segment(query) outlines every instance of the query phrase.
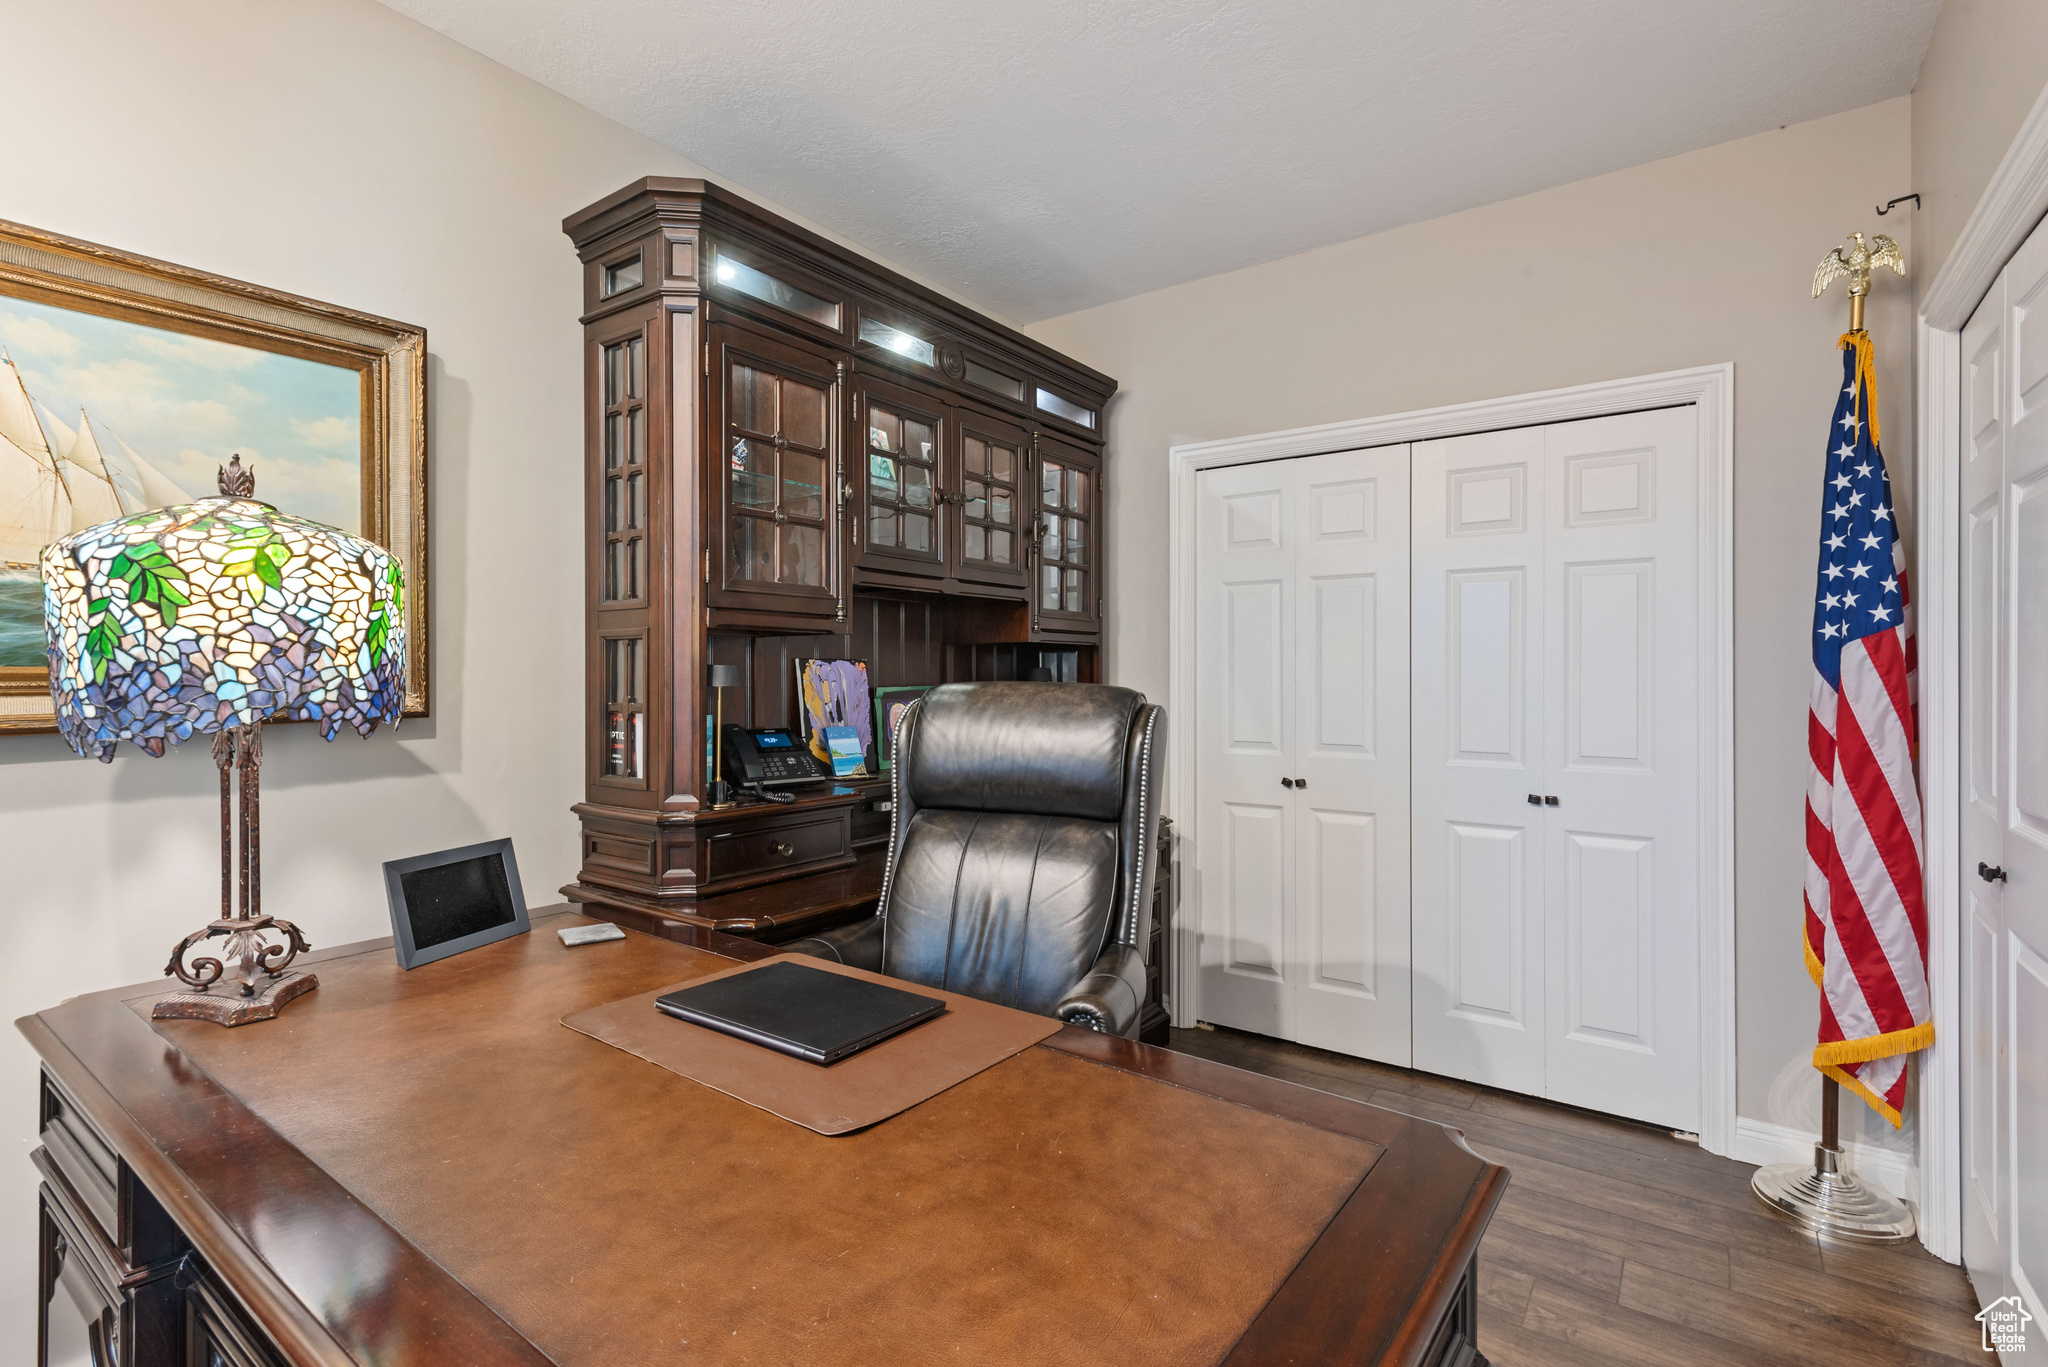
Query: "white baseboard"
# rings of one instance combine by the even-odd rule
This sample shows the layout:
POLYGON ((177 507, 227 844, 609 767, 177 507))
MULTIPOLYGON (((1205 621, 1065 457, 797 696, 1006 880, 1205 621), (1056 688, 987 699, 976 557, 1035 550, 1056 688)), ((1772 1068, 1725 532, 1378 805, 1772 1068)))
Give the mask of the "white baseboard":
MULTIPOLYGON (((1732 1160, 1756 1166, 1792 1162, 1811 1163, 1818 1134, 1741 1116, 1736 1117, 1733 1140, 1727 1155, 1732 1160)), ((1844 1148, 1844 1166, 1860 1178, 1918 1207, 1920 1196, 1919 1169, 1912 1155, 1849 1141, 1844 1148)))

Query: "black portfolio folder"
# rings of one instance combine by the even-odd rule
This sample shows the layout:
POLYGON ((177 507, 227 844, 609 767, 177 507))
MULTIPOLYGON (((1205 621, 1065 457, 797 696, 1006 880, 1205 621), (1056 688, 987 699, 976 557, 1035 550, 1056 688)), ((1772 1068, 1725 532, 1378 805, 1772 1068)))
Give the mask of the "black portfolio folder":
POLYGON ((821 1065, 831 1064, 945 1012, 944 1001, 825 970, 786 961, 662 995, 655 1003, 663 1013, 821 1065))

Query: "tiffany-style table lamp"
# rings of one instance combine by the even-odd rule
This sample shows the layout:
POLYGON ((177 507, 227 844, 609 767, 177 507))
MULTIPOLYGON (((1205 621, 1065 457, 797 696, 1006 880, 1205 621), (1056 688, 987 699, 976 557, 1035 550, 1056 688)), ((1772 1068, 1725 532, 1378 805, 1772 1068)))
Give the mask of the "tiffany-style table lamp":
POLYGON ((288 967, 309 944, 294 924, 261 913, 258 782, 261 724, 270 717, 314 720, 330 742, 345 721, 367 736, 383 721, 398 722, 403 705, 406 646, 401 565, 387 550, 323 525, 294 518, 254 499, 254 478, 237 456, 220 472, 220 496, 99 524, 49 545, 41 558, 51 683, 59 730, 75 751, 107 762, 122 739, 156 756, 197 734, 210 734, 221 787, 222 868, 221 917, 179 942, 165 971, 186 985, 155 1003, 154 1017, 191 1017, 233 1025, 274 1017, 285 1003, 317 986, 317 977, 288 967))

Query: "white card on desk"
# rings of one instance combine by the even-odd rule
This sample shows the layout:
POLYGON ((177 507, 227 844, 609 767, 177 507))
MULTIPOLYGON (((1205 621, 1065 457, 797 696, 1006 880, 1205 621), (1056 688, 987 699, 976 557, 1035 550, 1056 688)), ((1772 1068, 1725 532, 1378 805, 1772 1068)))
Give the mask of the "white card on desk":
POLYGON ((564 945, 571 947, 608 941, 625 939, 624 931, 618 926, 608 923, 593 924, 561 928, 557 932, 564 945))

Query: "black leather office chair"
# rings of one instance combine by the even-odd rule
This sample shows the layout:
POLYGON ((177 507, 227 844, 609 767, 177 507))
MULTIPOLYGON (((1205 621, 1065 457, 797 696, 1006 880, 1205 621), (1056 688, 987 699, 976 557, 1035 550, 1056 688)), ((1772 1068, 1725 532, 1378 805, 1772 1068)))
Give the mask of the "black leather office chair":
POLYGON ((785 948, 1124 1036, 1135 1036, 1144 994, 1164 742, 1164 711, 1129 689, 1097 685, 1002 682, 946 685, 927 693, 901 715, 894 739, 889 859, 877 916, 791 944, 785 948))

